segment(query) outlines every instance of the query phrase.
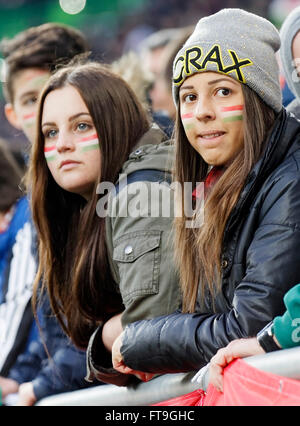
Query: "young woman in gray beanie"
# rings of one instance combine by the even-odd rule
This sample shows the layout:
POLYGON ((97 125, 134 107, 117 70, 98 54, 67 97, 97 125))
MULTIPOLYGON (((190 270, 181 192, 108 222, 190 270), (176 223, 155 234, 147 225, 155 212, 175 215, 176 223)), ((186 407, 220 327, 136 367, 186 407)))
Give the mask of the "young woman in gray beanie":
MULTIPOLYGON (((183 299, 182 312, 130 324, 116 340, 113 347, 113 364, 118 371, 129 374, 139 371, 154 373, 171 373, 197 370, 210 361, 217 350, 237 338, 254 336, 277 315, 281 315, 285 310, 283 296, 292 287, 300 282, 299 256, 300 236, 300 124, 294 117, 288 115, 282 106, 278 67, 275 54, 280 45, 279 34, 273 25, 265 19, 240 9, 226 9, 200 20, 191 36, 179 52, 174 62, 173 91, 177 112, 175 139, 176 152, 175 179, 184 188, 183 182, 192 182, 195 198, 204 196, 204 220, 202 226, 197 226, 202 211, 197 211, 192 219, 195 226, 186 226, 188 218, 184 214, 175 221, 176 259, 179 265, 183 299), (196 184, 204 180, 204 191, 196 184)), ((266 348, 270 343, 265 336, 261 341, 266 348)))

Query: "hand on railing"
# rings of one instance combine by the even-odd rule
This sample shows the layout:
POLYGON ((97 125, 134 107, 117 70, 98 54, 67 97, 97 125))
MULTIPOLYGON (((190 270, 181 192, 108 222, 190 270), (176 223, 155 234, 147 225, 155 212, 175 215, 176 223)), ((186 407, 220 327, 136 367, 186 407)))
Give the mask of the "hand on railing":
POLYGON ((256 338, 238 339, 233 341, 229 343, 225 348, 219 349, 217 353, 211 358, 209 368, 209 381, 218 391, 223 392, 223 371, 226 366, 232 361, 237 358, 242 358, 254 355, 257 355, 265 353, 256 338))
POLYGON ((121 373, 126 374, 130 374, 134 375, 144 382, 146 382, 152 379, 155 375, 156 374, 142 372, 134 370, 125 365, 124 362, 120 349, 122 345, 123 334, 124 332, 117 337, 117 338, 114 342, 112 348, 112 361, 114 369, 115 369, 121 373))

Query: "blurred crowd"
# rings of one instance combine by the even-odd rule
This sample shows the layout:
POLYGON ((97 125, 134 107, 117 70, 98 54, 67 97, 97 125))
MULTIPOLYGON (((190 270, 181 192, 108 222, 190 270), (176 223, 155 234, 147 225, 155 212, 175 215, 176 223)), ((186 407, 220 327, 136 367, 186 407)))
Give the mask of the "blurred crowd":
MULTIPOLYGON (((98 19, 87 17, 85 21, 81 21, 80 27, 88 39, 95 59, 108 63, 118 59, 125 53, 132 50, 136 52, 140 50, 142 41, 152 33, 162 29, 173 28, 179 28, 195 24, 200 17, 213 13, 223 7, 242 7, 248 10, 263 16, 268 17, 270 4, 273 0, 246 0, 242 2, 242 6, 240 0, 213 0, 209 2, 202 1, 186 0, 183 7, 181 0, 167 0, 162 2, 158 0, 145 1, 131 11, 130 1, 128 7, 123 7, 109 14, 103 13, 103 20, 100 14, 98 19)), ((1 125, 0 136, 9 140, 15 146, 26 146, 27 142, 22 133, 18 132, 9 125, 5 119, 3 112, 4 101, 2 96, 0 99, 0 119, 1 125)), ((18 9, 18 5, 23 5, 24 2, 15 2, 16 14, 18 9)), ((31 2, 35 6, 40 8, 39 1, 31 2)), ((35 26, 37 21, 36 15, 33 20, 35 26)), ((10 7, 14 7, 13 1, 10 7)))

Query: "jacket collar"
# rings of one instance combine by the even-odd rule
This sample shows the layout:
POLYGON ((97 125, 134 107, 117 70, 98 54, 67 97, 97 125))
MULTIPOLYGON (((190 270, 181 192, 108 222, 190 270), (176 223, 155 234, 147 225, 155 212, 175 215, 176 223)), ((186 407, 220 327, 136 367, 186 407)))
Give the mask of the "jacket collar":
POLYGON ((278 167, 285 157, 293 152, 297 147, 295 143, 296 139, 300 140, 300 123, 292 114, 288 114, 284 108, 283 108, 276 119, 274 127, 268 141, 267 146, 263 155, 255 165, 249 174, 244 187, 236 205, 228 219, 225 229, 223 244, 226 244, 226 237, 228 234, 236 224, 241 222, 240 218, 244 215, 247 210, 251 205, 257 193, 269 175, 278 167))
POLYGON ((140 147, 142 146, 151 144, 152 145, 156 145, 162 142, 167 140, 168 138, 167 136, 159 126, 155 123, 153 123, 150 128, 140 139, 135 146, 133 151, 135 151, 140 147))

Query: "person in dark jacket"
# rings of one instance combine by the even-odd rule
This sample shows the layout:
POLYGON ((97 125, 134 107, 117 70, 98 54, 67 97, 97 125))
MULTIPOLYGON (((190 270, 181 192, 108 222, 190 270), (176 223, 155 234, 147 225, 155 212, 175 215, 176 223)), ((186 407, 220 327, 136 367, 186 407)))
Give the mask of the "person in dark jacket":
POLYGON ((219 391, 223 391, 223 370, 229 363, 235 359, 262 354, 282 349, 286 349, 300 346, 300 284, 297 285, 290 289, 284 297, 284 302, 287 309, 282 316, 278 316, 259 332, 257 337, 235 340, 229 343, 225 348, 219 349, 215 356, 213 356, 209 364, 209 382, 213 384, 219 391))
POLYGON ((174 98, 178 108, 176 135, 176 177, 179 182, 193 181, 196 197, 204 193, 204 225, 192 229, 185 227, 184 218, 176 221, 176 256, 179 264, 183 297, 182 311, 150 320, 129 324, 113 344, 113 364, 118 371, 131 374, 135 372, 166 373, 192 371, 208 363, 217 350, 235 339, 254 336, 271 320, 284 312, 283 295, 300 281, 299 259, 300 229, 300 123, 282 107, 278 66, 275 55, 280 45, 279 33, 269 21, 240 9, 226 9, 200 20, 190 38, 178 53, 174 63, 173 84, 174 98), (204 179, 204 192, 195 185, 204 179))

